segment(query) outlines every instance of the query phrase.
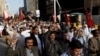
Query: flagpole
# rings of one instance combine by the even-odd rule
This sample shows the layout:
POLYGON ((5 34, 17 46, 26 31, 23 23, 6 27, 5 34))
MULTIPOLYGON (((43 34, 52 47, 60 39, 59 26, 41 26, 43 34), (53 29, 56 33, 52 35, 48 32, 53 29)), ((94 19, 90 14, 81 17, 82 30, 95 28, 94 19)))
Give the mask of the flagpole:
MULTIPOLYGON (((56 0, 54 0, 54 16, 56 16, 56 0)), ((56 22, 56 19, 54 19, 54 22, 56 22)))
POLYGON ((59 2, 58 1, 58 0, 57 1, 57 2, 59 9, 59 22, 61 22, 61 7, 59 2))

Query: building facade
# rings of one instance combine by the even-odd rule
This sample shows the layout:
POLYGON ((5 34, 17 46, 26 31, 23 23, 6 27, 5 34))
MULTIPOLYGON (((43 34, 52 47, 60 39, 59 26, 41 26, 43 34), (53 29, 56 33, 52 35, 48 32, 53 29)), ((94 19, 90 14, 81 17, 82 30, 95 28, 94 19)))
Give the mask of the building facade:
POLYGON ((25 12, 32 11, 33 13, 34 14, 35 14, 37 7, 38 1, 36 0, 24 0, 24 6, 25 12))
POLYGON ((53 7, 54 3, 54 0, 46 0, 46 6, 47 14, 52 14, 54 10, 54 5, 53 7))
POLYGON ((90 11, 92 7, 92 14, 96 15, 100 15, 100 0, 84 0, 84 7, 86 8, 90 8, 90 11))
POLYGON ((90 7, 92 4, 93 7, 100 6, 100 0, 84 0, 84 6, 86 7, 90 7))
POLYGON ((6 5, 5 0, 0 0, 0 17, 4 16, 3 15, 3 11, 6 10, 6 5))

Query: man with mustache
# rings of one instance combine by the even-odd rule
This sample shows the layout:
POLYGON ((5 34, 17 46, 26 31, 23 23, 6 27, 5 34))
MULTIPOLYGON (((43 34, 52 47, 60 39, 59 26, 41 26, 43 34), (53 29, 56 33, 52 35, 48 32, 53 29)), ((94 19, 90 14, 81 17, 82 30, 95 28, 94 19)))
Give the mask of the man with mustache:
POLYGON ((25 39, 25 47, 21 49, 15 49, 14 51, 13 47, 14 48, 15 45, 16 47, 17 40, 15 40, 12 42, 11 43, 9 46, 8 50, 7 51, 7 56, 39 56, 38 52, 38 48, 36 46, 32 46, 34 45, 34 40, 32 38, 28 37, 26 38, 25 39))

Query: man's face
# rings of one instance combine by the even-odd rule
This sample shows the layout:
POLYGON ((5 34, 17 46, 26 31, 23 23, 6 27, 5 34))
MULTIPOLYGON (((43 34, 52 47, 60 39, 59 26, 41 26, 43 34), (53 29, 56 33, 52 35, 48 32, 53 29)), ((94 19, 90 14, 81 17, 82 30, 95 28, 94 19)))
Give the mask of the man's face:
POLYGON ((25 46, 29 49, 32 49, 33 45, 33 41, 34 40, 31 39, 27 40, 25 44, 27 45, 25 46))
POLYGON ((23 27, 22 29, 21 27, 20 32, 24 31, 23 27))
POLYGON ((67 39, 67 33, 63 33, 63 39, 67 39))
POLYGON ((83 36, 83 33, 80 29, 78 32, 78 36, 81 37, 83 36))
POLYGON ((100 35, 99 31, 96 31, 94 35, 96 36, 94 37, 99 37, 100 35))
POLYGON ((37 28, 36 28, 33 30, 34 34, 38 34, 39 33, 39 29, 37 28))
POLYGON ((55 40, 55 34, 51 34, 50 36, 50 40, 53 41, 55 40))
POLYGON ((70 54, 73 56, 80 56, 82 49, 75 49, 70 51, 72 52, 70 54))
POLYGON ((55 31, 57 27, 57 25, 56 24, 52 24, 50 27, 51 32, 52 31, 55 31))

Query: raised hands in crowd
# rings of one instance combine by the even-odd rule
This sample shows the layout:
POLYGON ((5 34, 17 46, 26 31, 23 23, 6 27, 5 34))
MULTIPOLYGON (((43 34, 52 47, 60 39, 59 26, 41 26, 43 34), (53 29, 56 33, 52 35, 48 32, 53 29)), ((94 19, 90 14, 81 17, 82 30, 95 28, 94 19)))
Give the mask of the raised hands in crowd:
POLYGON ((100 44, 98 40, 96 39, 100 39, 95 37, 99 37, 99 32, 95 32, 97 31, 99 31, 95 29, 96 31, 93 30, 92 34, 91 31, 90 31, 86 29, 86 30, 81 27, 80 28, 78 27, 72 27, 72 24, 70 27, 66 25, 67 24, 63 22, 61 23, 57 23, 49 22, 39 21, 39 22, 32 19, 28 16, 29 20, 20 21, 16 20, 12 20, 3 24, 5 25, 4 29, 6 29, 2 32, 4 32, 2 35, 2 38, 5 38, 5 41, 8 46, 6 51, 5 51, 8 55, 6 56, 94 56, 92 55, 96 56, 96 55, 100 56, 100 54, 97 52, 100 48, 99 44, 100 44), (4 34, 6 33, 5 32, 8 33, 8 34, 4 34), (32 47, 31 49, 28 47, 32 47), (9 36, 7 37, 6 35, 7 35, 9 36), (5 35, 6 37, 4 37, 5 35), (87 33, 89 34, 86 34, 87 33), (13 49, 10 49, 11 48, 13 49))

